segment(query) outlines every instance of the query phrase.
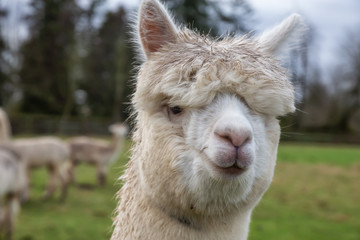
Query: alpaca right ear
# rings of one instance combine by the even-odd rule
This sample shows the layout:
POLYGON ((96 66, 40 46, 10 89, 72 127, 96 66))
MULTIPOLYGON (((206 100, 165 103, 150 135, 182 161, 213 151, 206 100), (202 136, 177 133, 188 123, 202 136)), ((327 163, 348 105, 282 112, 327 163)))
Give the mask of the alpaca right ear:
POLYGON ((280 24, 266 32, 259 38, 259 41, 265 51, 278 57, 279 58, 283 58, 287 56, 291 49, 297 49, 301 44, 308 29, 305 22, 302 17, 298 14, 293 14, 280 23, 280 24))
POLYGON ((176 42, 177 29, 171 18, 164 7, 156 0, 143 0, 140 7, 138 19, 138 32, 142 48, 147 58, 153 53, 158 51, 162 46, 169 42, 176 42))

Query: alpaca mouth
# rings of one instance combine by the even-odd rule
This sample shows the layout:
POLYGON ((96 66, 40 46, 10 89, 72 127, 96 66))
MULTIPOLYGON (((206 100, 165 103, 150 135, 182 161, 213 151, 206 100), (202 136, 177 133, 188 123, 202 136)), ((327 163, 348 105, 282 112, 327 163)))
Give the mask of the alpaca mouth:
POLYGON ((238 166, 236 162, 235 160, 235 162, 232 166, 226 167, 222 167, 216 164, 214 164, 216 171, 222 175, 235 176, 239 175, 245 172, 249 168, 243 168, 238 166))

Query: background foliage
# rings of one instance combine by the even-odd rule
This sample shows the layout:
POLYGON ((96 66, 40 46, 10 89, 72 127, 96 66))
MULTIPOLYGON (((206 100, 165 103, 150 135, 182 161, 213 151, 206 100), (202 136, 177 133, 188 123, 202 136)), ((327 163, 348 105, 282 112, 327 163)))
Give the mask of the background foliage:
MULTIPOLYGON (((12 116, 18 116, 22 114, 37 114, 58 116, 59 121, 73 118, 101 118, 113 121, 126 120, 129 114, 129 104, 134 85, 132 79, 136 71, 132 71, 136 62, 134 56, 135 44, 131 44, 130 23, 135 10, 124 5, 104 13, 104 0, 90 0, 86 6, 75 0, 30 0, 29 11, 20 13, 22 21, 29 29, 28 37, 13 47, 7 32, 1 31, 0 38, 0 104, 12 116)), ((284 122, 285 131, 290 132, 309 131, 314 132, 345 133, 359 136, 360 130, 360 36, 360 32, 349 32, 339 48, 339 56, 343 59, 338 66, 327 73, 326 80, 315 61, 310 61, 314 56, 314 41, 317 37, 317 31, 310 25, 310 33, 304 44, 302 51, 294 51, 287 65, 293 69, 292 81, 296 87, 299 111, 294 115, 286 118, 284 122)), ((254 11, 247 0, 238 0, 221 2, 208 0, 168 0, 164 2, 172 11, 177 22, 213 36, 229 33, 240 34, 248 32, 255 23, 253 16, 254 11)), ((0 5, 0 27, 6 24, 7 12, 6 5, 0 5)), ((296 139, 298 135, 292 135, 296 139)))

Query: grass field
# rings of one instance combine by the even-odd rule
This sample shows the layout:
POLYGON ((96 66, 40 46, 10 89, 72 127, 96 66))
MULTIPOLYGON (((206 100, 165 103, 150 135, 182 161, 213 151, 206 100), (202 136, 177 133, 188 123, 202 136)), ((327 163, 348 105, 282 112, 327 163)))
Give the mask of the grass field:
MULTIPOLYGON (((360 147, 339 146, 282 144, 279 150, 279 158, 273 183, 254 212, 249 240, 324 240, 360 240, 360 147)), ((111 232, 112 214, 116 204, 114 194, 120 186, 115 181, 123 170, 123 166, 126 161, 126 153, 122 158, 114 165, 109 174, 107 187, 103 188, 96 187, 90 188, 71 186, 68 199, 63 203, 59 202, 56 198, 45 202, 40 200, 47 174, 44 170, 38 170, 32 173, 32 182, 31 201, 23 206, 18 221, 14 238, 18 240, 96 240, 109 239, 111 232)), ((82 166, 77 169, 77 182, 83 184, 95 184, 95 171, 92 167, 82 166)))

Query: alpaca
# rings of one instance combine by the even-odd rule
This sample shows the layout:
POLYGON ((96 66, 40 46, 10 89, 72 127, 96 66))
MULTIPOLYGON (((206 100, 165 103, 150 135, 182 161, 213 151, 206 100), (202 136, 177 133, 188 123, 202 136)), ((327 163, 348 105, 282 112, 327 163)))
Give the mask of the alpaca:
POLYGON ((11 239, 12 234, 15 220, 17 214, 20 208, 19 199, 21 191, 26 187, 25 166, 23 160, 20 155, 19 155, 10 148, 6 146, 1 145, 0 148, 0 239, 3 239, 2 236, 6 239, 11 239))
MULTIPOLYGON (((42 167, 48 167, 49 179, 43 198, 46 199, 52 197, 54 194, 59 181, 61 185, 61 193, 60 198, 64 200, 67 192, 68 178, 65 167, 67 162, 69 161, 70 153, 67 144, 60 139, 55 137, 36 137, 38 138, 19 139, 11 141, 9 145, 17 152, 21 155, 25 162, 27 169, 28 182, 30 182, 29 177, 29 173, 31 169, 42 167)), ((23 197, 25 202, 29 197, 29 185, 23 197)))
POLYGON ((0 143, 4 143, 9 141, 11 137, 11 129, 8 117, 5 111, 1 108, 0 109, 0 143))
POLYGON ((285 48, 292 47, 303 33, 305 27, 302 18, 296 14, 290 16, 277 26, 259 37, 246 36, 237 38, 227 37, 221 39, 213 40, 188 29, 176 26, 164 7, 156 0, 143 0, 140 6, 137 23, 137 32, 142 51, 143 61, 138 73, 135 92, 132 101, 136 125, 132 137, 134 144, 128 167, 122 177, 124 184, 117 194, 118 202, 111 240, 128 239, 203 239, 210 240, 247 239, 251 215, 252 211, 268 188, 273 176, 280 134, 278 117, 294 111, 294 91, 285 70, 275 56, 281 57, 285 48))
POLYGON ((70 170, 70 177, 72 181, 74 177, 74 168, 76 164, 83 163, 96 165, 97 171, 97 178, 99 186, 104 186, 106 181, 106 175, 109 165, 113 162, 119 157, 122 152, 125 139, 128 132, 128 127, 124 124, 118 123, 110 126, 109 129, 113 136, 113 139, 111 143, 106 142, 108 141, 87 137, 75 137, 69 140, 70 156, 71 163, 70 170))
POLYGON ((59 139, 54 137, 47 137, 12 140, 11 142, 11 127, 6 113, 0 108, 0 143, 6 144, 3 146, 9 147, 23 158, 27 169, 27 187, 21 193, 21 201, 27 201, 29 197, 29 182, 30 184, 29 173, 30 169, 47 165, 50 176, 48 185, 45 193, 43 197, 45 199, 51 197, 55 191, 58 178, 61 184, 61 199, 65 199, 67 191, 67 187, 68 177, 65 171, 65 162, 69 161, 69 150, 67 145, 59 139))

